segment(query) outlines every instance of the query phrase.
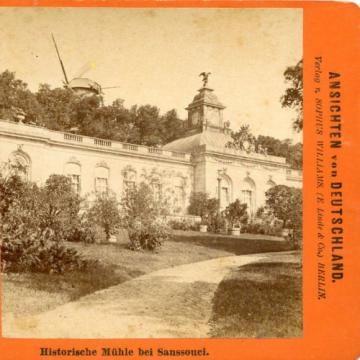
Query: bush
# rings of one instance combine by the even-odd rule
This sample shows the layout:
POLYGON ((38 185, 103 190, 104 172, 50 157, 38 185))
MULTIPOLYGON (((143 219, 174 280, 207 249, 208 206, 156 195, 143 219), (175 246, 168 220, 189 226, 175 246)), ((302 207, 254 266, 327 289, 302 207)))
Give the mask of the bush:
POLYGON ((158 247, 171 236, 171 228, 167 225, 165 216, 167 212, 165 203, 158 197, 154 193, 152 187, 142 181, 138 186, 126 192, 121 204, 122 208, 122 226, 128 230, 130 242, 130 249, 137 250, 142 249, 153 250, 158 247))
POLYGON ((145 249, 148 250, 154 250, 162 245, 162 243, 170 238, 171 230, 164 220, 158 218, 152 222, 147 222, 135 221, 129 229, 130 249, 135 250, 145 249))
POLYGON ((241 233, 260 234, 272 236, 281 236, 282 234, 282 227, 281 223, 272 225, 266 223, 252 222, 251 223, 245 224, 241 227, 241 233))
POLYGON ((78 270, 83 270, 87 269, 89 265, 89 261, 81 259, 76 250, 67 248, 57 242, 40 242, 36 240, 21 241, 15 242, 7 239, 2 242, 2 249, 1 247, 2 256, 1 260, 3 272, 29 272, 52 273, 61 273, 78 270))
POLYGON ((38 195, 41 206, 36 210, 41 221, 41 226, 43 230, 50 229, 53 233, 54 240, 60 241, 66 238, 80 226, 79 209, 80 211, 80 197, 72 190, 70 178, 62 175, 51 175, 46 181, 45 186, 39 189, 38 195))
POLYGON ((185 219, 177 220, 174 219, 167 222, 170 228, 174 230, 193 231, 197 231, 199 228, 199 224, 198 224, 193 221, 185 219))
POLYGON ((236 199, 233 203, 229 204, 225 210, 224 211, 225 218, 228 220, 232 227, 242 224, 246 224, 248 220, 247 205, 248 204, 245 204, 241 203, 239 199, 236 199))
POLYGON ((191 193, 189 202, 190 202, 188 209, 189 214, 199 216, 201 217, 204 222, 207 218, 217 216, 218 212, 219 204, 218 199, 214 198, 209 198, 208 193, 198 192, 191 193))
POLYGON ((283 221, 283 227, 286 228, 291 229, 293 235, 290 239, 293 243, 294 248, 298 248, 301 247, 302 239, 302 190, 297 188, 291 187, 284 185, 276 185, 268 190, 266 193, 266 205, 268 209, 272 211, 276 218, 283 221))
POLYGON ((58 176, 51 176, 43 187, 39 187, 35 184, 23 182, 16 176, 5 177, 0 174, 0 225, 1 247, 1 267, 4 272, 13 271, 20 272, 24 271, 58 273, 75 270, 82 270, 87 266, 87 262, 81 259, 75 250, 69 250, 60 244, 64 236, 68 236, 73 229, 73 225, 78 221, 77 214, 79 202, 77 196, 72 191, 66 178, 58 176))
POLYGON ((115 195, 111 193, 103 193, 101 194, 97 194, 95 200, 92 204, 90 208, 85 214, 85 220, 83 224, 83 229, 82 231, 85 238, 96 238, 96 233, 99 233, 99 229, 92 227, 95 225, 102 228, 104 232, 106 237, 106 241, 109 240, 111 235, 115 234, 117 230, 120 225, 121 220, 118 208, 118 203, 115 195))
POLYGON ((226 220, 223 216, 215 215, 217 216, 212 216, 208 217, 207 222, 208 227, 208 231, 214 233, 219 233, 225 230, 227 226, 227 224, 226 220))

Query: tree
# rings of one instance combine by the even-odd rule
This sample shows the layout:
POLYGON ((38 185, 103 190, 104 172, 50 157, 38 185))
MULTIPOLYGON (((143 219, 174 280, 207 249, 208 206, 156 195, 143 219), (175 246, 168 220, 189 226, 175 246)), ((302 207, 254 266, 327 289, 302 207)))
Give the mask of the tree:
POLYGON ((27 84, 21 80, 15 78, 15 73, 6 70, 0 74, 0 118, 16 121, 32 122, 35 123, 41 121, 43 115, 41 106, 38 102, 35 95, 27 88, 27 84))
POLYGON ((193 192, 190 196, 189 205, 188 210, 189 214, 194 215, 200 216, 203 224, 208 225, 208 229, 212 232, 218 232, 225 227, 225 221, 223 217, 219 212, 219 200, 215 198, 209 198, 209 195, 207 193, 199 192, 193 192))
POLYGON ((257 148, 260 144, 263 148, 267 148, 267 154, 276 156, 285 157, 287 162, 292 168, 297 169, 302 169, 303 155, 303 147, 302 143, 298 143, 293 145, 291 139, 280 140, 273 137, 269 136, 258 135, 256 140, 257 148))
POLYGON ((229 204, 225 210, 224 209, 224 214, 226 218, 230 223, 232 227, 242 224, 246 224, 248 220, 247 205, 248 204, 241 203, 239 199, 236 199, 233 203, 229 204))
POLYGON ((95 224, 103 228, 106 236, 106 240, 109 240, 111 235, 115 233, 118 228, 120 224, 120 216, 118 208, 118 203, 115 195, 111 193, 101 193, 97 194, 95 199, 87 213, 87 222, 95 224))
POLYGON ((52 232, 56 240, 60 241, 67 238, 71 235, 75 228, 79 226, 80 222, 79 213, 81 200, 79 196, 73 191, 70 179, 63 175, 51 175, 46 181, 44 187, 40 189, 40 198, 43 205, 38 209, 41 219, 41 227, 45 232, 47 228, 52 232))
POLYGON ((7 176, 0 172, 0 233, 1 255, 1 269, 6 272, 21 272, 25 271, 55 273, 61 273, 78 269, 86 269, 87 261, 82 260, 74 249, 68 249, 61 243, 63 238, 59 235, 63 234, 65 218, 69 221, 69 217, 64 218, 65 212, 71 213, 71 209, 65 207, 66 189, 66 182, 57 178, 50 179, 44 187, 40 187, 33 183, 22 181, 19 176, 11 174, 7 176), (59 224, 61 224, 61 231, 59 231, 59 224))
POLYGON ((199 192, 193 192, 190 196, 188 210, 189 214, 199 216, 200 216, 204 222, 208 217, 213 216, 218 213, 218 207, 219 203, 217 198, 209 198, 209 195, 207 193, 199 192))
POLYGON ((242 125, 238 131, 237 132, 233 132, 231 133, 232 141, 228 142, 226 146, 230 148, 233 148, 239 150, 246 150, 244 146, 245 142, 254 142, 254 137, 251 133, 250 129, 250 125, 246 124, 247 125, 242 125))
POLYGON ((151 185, 143 181, 138 186, 128 190, 125 195, 121 203, 122 209, 122 225, 128 229, 130 240, 130 248, 134 250, 138 250, 142 249, 153 250, 160 246, 165 241, 171 236, 171 231, 166 222, 166 210, 164 207, 164 202, 156 196, 151 185))
POLYGON ((290 66, 286 69, 284 73, 285 81, 290 84, 290 87, 285 90, 285 94, 281 97, 280 101, 282 106, 290 108, 295 109, 297 115, 293 123, 293 127, 296 131, 300 132, 303 128, 303 60, 301 60, 294 66, 290 66))
POLYGON ((162 143, 165 144, 174 140, 181 137, 184 133, 184 127, 183 122, 182 120, 178 118, 177 113, 175 109, 173 109, 164 114, 161 118, 161 133, 162 143))
POLYGON ((283 221, 283 228, 287 228, 292 229, 295 237, 294 239, 296 242, 301 240, 302 236, 302 190, 293 187, 289 187, 285 185, 276 185, 268 190, 265 195, 266 195, 266 206, 274 213, 275 217, 283 221))
POLYGON ((68 131, 77 125, 73 115, 73 108, 77 99, 77 97, 71 89, 67 88, 59 88, 51 89, 48 84, 40 84, 38 92, 36 94, 37 101, 42 106, 43 114, 41 121, 44 126, 53 130, 68 131))

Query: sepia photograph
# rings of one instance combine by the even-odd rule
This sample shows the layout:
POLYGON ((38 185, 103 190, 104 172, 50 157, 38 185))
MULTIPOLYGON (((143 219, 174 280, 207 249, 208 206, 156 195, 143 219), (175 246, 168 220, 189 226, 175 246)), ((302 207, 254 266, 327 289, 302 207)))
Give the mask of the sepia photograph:
POLYGON ((303 9, 297 8, 23 8, 1 7, 0 12, 0 215, 1 271, 1 330, 4 338, 74 339, 179 338, 303 338, 303 269, 302 265, 303 219, 303 9))

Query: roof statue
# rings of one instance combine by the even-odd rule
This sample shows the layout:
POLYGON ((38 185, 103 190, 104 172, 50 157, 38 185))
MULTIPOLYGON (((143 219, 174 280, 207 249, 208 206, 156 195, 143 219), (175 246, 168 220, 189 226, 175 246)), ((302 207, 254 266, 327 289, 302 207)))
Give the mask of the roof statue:
POLYGON ((211 73, 212 72, 203 72, 198 75, 201 76, 202 76, 203 85, 204 89, 206 87, 208 82, 208 78, 211 73))

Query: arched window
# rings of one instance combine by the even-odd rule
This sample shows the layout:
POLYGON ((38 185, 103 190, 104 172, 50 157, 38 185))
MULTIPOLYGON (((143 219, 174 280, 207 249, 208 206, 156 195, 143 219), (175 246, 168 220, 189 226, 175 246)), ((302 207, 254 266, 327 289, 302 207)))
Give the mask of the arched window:
POLYGON ((216 190, 217 196, 218 198, 220 196, 220 209, 222 210, 226 208, 231 202, 232 200, 232 183, 230 177, 225 174, 222 174, 218 179, 218 185, 216 190), (220 184, 220 194, 219 193, 219 182, 220 184))
POLYGON ((123 188, 125 192, 129 190, 131 190, 135 188, 136 184, 136 177, 137 175, 135 170, 131 168, 126 168, 123 172, 123 188))
POLYGON ((75 160, 72 160, 65 164, 65 175, 69 177, 71 181, 72 188, 76 193, 80 194, 81 190, 81 166, 79 162, 75 160))
POLYGON ((96 166, 95 171, 95 189, 96 193, 102 194, 106 194, 108 192, 109 174, 109 169, 106 164, 101 164, 96 166))
POLYGON ((240 201, 243 203, 247 204, 247 208, 250 215, 254 214, 256 204, 255 203, 255 188, 256 190, 255 182, 248 176, 242 181, 241 186, 241 196, 240 201))
POLYGON ((17 150, 10 155, 10 162, 12 170, 24 181, 29 181, 30 179, 31 164, 31 160, 29 156, 23 151, 21 150, 17 150))

